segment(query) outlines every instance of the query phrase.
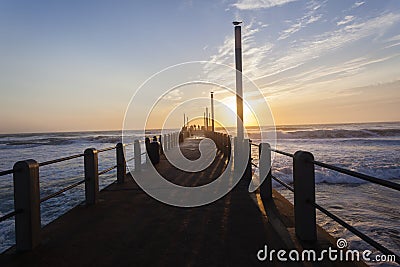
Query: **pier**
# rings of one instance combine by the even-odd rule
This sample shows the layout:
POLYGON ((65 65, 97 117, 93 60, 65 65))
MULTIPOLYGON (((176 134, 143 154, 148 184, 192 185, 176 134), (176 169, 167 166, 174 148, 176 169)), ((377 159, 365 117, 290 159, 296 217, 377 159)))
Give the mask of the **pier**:
MULTIPOLYGON (((41 163, 32 160, 16 163, 14 170, 8 170, 14 173, 15 197, 16 209, 0 219, 5 220, 15 216, 16 224, 17 244, 0 255, 1 266, 202 266, 255 266, 265 264, 276 266, 311 266, 313 262, 279 262, 276 257, 261 262, 257 257, 257 253, 267 245, 269 251, 290 250, 302 251, 312 249, 318 252, 330 247, 335 247, 336 240, 315 223, 315 208, 325 211, 329 217, 334 215, 315 203, 311 203, 307 195, 313 193, 306 181, 296 182, 292 186, 282 182, 269 171, 266 180, 255 193, 248 193, 248 187, 254 168, 260 168, 260 176, 263 171, 262 164, 268 164, 268 153, 260 153, 259 165, 252 163, 250 177, 243 177, 233 190, 217 201, 201 207, 185 208, 171 206, 160 202, 152 198, 141 189, 132 177, 136 171, 145 172, 151 163, 149 159, 143 164, 139 164, 132 173, 126 173, 126 160, 134 160, 147 153, 140 150, 139 141, 135 141, 132 145, 136 146, 134 159, 125 159, 123 152, 124 145, 119 144, 114 147, 97 150, 88 148, 85 153, 41 163), (77 157, 85 157, 85 179, 82 181, 41 199, 38 193, 39 167, 45 165, 68 160, 77 157), (58 195, 80 183, 85 183, 86 200, 42 229, 40 225, 40 203, 58 195), (116 165, 101 171, 97 169, 97 154, 112 149, 116 150, 116 165), (301 188, 301 193, 297 193, 294 206, 274 189, 271 184, 272 178, 296 193, 296 188, 301 188), (97 179, 103 174, 115 168, 118 169, 115 182, 99 192, 97 179), (18 196, 19 189, 30 186, 29 195, 18 196), (24 185, 24 177, 32 182, 24 185), (24 206, 23 200, 30 206, 24 206)), ((230 159, 231 138, 220 133, 199 131, 194 135, 187 132, 179 134, 175 133, 161 138, 165 150, 179 149, 186 158, 193 160, 200 156, 199 143, 206 136, 214 140, 218 149, 217 156, 208 168, 200 172, 190 173, 177 169, 162 154, 158 164, 155 165, 158 172, 169 181, 184 186, 197 186, 209 183, 218 177, 230 159)), ((270 153, 284 153, 295 160, 305 161, 303 156, 310 157, 306 152, 293 154, 271 149, 267 144, 252 144, 270 153)), ((312 182, 313 164, 306 163, 299 166, 296 162, 294 175, 302 175, 307 171, 308 183, 312 182)), ((337 262, 326 259, 321 263, 325 266, 366 266, 362 261, 337 262)), ((337 218, 339 223, 365 238, 384 252, 390 252, 349 225, 337 218)), ((379 182, 398 190, 398 185, 380 181, 379 182)), ((327 165, 310 158, 311 163, 332 167, 327 165)))

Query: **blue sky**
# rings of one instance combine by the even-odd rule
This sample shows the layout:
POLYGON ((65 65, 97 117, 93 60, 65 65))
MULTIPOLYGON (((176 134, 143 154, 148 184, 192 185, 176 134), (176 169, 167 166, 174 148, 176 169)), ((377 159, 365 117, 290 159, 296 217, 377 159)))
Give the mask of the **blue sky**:
POLYGON ((378 121, 400 121, 400 0, 332 0, 328 1, 276 0, 182 1, 39 1, 0 0, 0 126, 0 132, 26 132, 121 129, 125 110, 133 93, 150 75, 172 65, 195 60, 208 60, 233 66, 233 20, 243 20, 243 57, 244 73, 254 81, 267 99, 278 124, 378 121))

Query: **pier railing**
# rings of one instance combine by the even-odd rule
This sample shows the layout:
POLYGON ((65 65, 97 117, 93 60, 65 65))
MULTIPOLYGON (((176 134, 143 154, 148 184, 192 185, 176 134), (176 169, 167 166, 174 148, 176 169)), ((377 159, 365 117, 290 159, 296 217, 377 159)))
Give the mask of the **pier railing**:
MULTIPOLYGON (((14 210, 8 212, 4 215, 0 217, 0 222, 13 218, 15 218, 15 229, 16 251, 26 251, 31 250, 40 244, 41 226, 40 204, 82 184, 85 184, 85 205, 91 205, 96 204, 98 200, 99 188, 99 177, 116 169, 117 175, 117 183, 124 183, 126 175, 126 168, 127 162, 134 160, 134 172, 141 171, 142 161, 142 156, 147 154, 146 147, 144 152, 141 151, 141 142, 145 141, 134 140, 134 142, 125 144, 119 142, 117 145, 100 149, 90 148, 86 149, 83 153, 41 162, 31 159, 16 162, 12 169, 1 171, 0 176, 13 174, 14 200, 14 210), (44 197, 40 198, 40 188, 39 184, 40 176, 40 169, 45 166, 67 161, 79 158, 83 158, 84 162, 84 177, 78 181, 44 197), (99 171, 98 166, 98 154, 112 150, 116 150, 116 164, 105 169, 99 171), (133 145, 134 156, 125 160, 125 147, 133 145)), ((163 149, 168 150, 178 145, 179 139, 179 132, 175 132, 156 136, 157 141, 164 144, 163 149)), ((146 157, 146 164, 148 161, 148 157, 146 157)))
POLYGON ((272 179, 290 191, 294 193, 294 208, 295 232, 299 239, 303 241, 317 241, 316 213, 316 209, 324 214, 381 252, 387 255, 395 255, 395 261, 400 264, 400 257, 393 252, 374 240, 351 225, 316 202, 315 197, 315 165, 319 166, 366 181, 395 190, 400 191, 400 184, 378 178, 315 160, 312 153, 305 151, 298 151, 293 154, 276 149, 271 148, 268 143, 254 144, 251 145, 258 147, 258 152, 259 160, 258 165, 252 162, 252 166, 259 169, 259 177, 265 179, 260 188, 260 195, 264 201, 272 201, 272 179), (293 186, 289 185, 273 174, 271 163, 271 154, 272 152, 289 157, 293 159, 293 186))

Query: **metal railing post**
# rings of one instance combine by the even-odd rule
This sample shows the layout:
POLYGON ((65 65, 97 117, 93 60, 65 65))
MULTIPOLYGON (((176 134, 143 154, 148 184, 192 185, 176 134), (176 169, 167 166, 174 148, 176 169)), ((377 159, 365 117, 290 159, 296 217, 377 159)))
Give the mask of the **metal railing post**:
POLYGON ((135 171, 140 171, 141 169, 141 151, 140 144, 139 140, 135 140, 134 143, 134 157, 135 171))
POLYGON ((260 178, 261 180, 265 179, 263 183, 261 184, 260 193, 262 198, 267 200, 271 200, 272 198, 272 180, 271 159, 271 152, 269 143, 261 143, 259 146, 259 170, 260 178))
POLYGON ((18 252, 31 250, 40 244, 41 227, 40 206, 39 172, 39 164, 34 160, 28 160, 24 161, 20 161, 15 164, 13 168, 14 172, 13 176, 14 190, 14 202, 15 210, 23 211, 16 214, 15 220, 16 249, 18 252))
POLYGON ((117 182, 120 183, 124 183, 126 172, 126 163, 124 153, 124 147, 122 143, 118 143, 116 146, 116 151, 117 169, 117 182))
POLYGON ((84 151, 84 161, 85 183, 85 199, 87 205, 92 205, 97 203, 99 191, 98 170, 98 153, 96 149, 92 148, 89 148, 84 151))
POLYGON ((303 241, 317 241, 316 222, 316 213, 315 208, 310 204, 315 202, 315 174, 314 165, 311 161, 315 159, 310 152, 302 151, 298 151, 294 154, 293 167, 294 193, 295 230, 296 234, 303 241))

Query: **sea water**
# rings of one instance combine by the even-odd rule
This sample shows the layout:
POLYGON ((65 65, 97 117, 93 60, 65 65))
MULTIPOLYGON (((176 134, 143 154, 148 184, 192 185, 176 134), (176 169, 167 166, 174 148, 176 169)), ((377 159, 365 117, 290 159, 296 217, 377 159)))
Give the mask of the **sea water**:
MULTIPOLYGON (((299 150, 312 152, 316 160, 395 182, 400 182, 400 123, 369 123, 365 124, 308 125, 276 127, 277 149, 292 153, 299 150)), ((400 192, 332 171, 316 167, 316 198, 318 203, 350 224, 382 244, 396 253, 400 253, 400 192)), ((41 162, 70 155, 83 153, 85 148, 93 147, 99 149, 112 146, 121 141, 121 132, 104 131, 100 132, 51 133, 31 134, 0 134, 0 171, 10 169, 16 161, 31 158, 41 162)), ((83 157, 39 168, 41 197, 51 194, 83 178, 83 157)), ((84 184, 72 189, 41 204, 42 226, 47 224, 84 200, 84 184)), ((327 217, 317 212, 318 223, 335 236, 346 239, 350 247, 363 250, 371 247, 327 217)), ((13 209, 13 190, 12 175, 0 176, 0 217, 13 209)), ((292 180, 292 158, 276 154, 273 161, 272 171, 275 176, 290 184, 292 180)), ((11 219, 0 223, 0 251, 3 251, 15 243, 14 232, 14 220, 11 219)), ((115 165, 115 150, 99 153, 99 171, 115 165)), ((100 187, 102 188, 116 180, 115 170, 100 177, 100 187)), ((248 135, 255 144, 260 142, 259 128, 248 128, 248 135)), ((289 200, 293 201, 293 194, 274 182, 274 186, 289 200)), ((257 164, 257 148, 253 147, 252 156, 257 164)), ((132 131, 132 137, 138 137, 139 132, 132 131)), ((271 131, 265 127, 264 131, 271 131)))

